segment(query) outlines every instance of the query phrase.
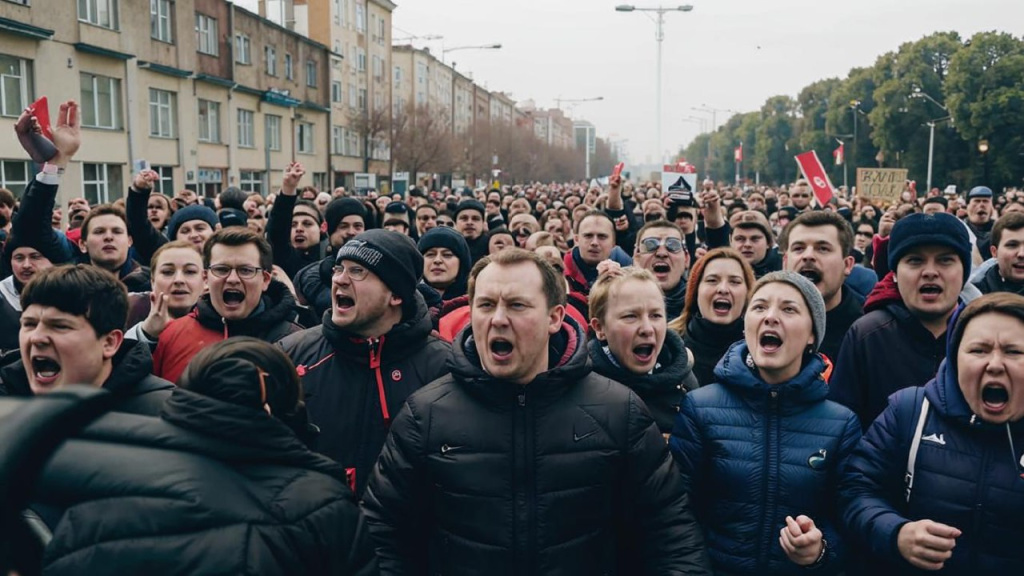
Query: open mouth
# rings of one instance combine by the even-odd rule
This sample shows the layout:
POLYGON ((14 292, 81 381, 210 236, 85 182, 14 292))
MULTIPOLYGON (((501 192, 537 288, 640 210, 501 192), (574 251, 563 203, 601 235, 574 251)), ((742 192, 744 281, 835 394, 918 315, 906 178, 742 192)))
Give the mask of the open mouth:
POLYGON ((719 315, 726 315, 732 310, 733 306, 732 302, 726 299, 722 298, 717 298, 712 303, 712 308, 715 313, 719 315))
POLYGON ((920 294, 927 299, 934 299, 941 295, 943 291, 941 287, 937 285, 933 284, 924 284, 919 290, 920 294))
POLYGON ((36 381, 42 384, 51 384, 56 380, 61 371, 61 367, 58 362, 48 357, 36 356, 31 358, 31 365, 36 381))
POLYGON ((236 305, 240 304, 245 300, 245 296, 243 292, 236 290, 229 289, 224 291, 223 296, 223 300, 226 305, 236 305))
POLYGON ((655 274, 662 275, 670 273, 671 267, 668 263, 663 261, 653 263, 652 270, 655 274))
POLYGON ((635 357, 640 363, 646 363, 654 359, 655 346, 652 344, 643 344, 634 347, 632 350, 635 357))
POLYGON ((499 359, 504 359, 510 356, 514 348, 512 343, 503 339, 495 339, 491 341, 489 348, 493 355, 499 359))
POLYGON ((294 242, 297 244, 302 244, 306 242, 306 237, 302 235, 296 235, 294 238, 294 242))
POLYGON ((822 273, 818 270, 814 268, 807 268, 799 270, 799 274, 810 280, 812 283, 816 284, 820 282, 822 278, 822 273))
POLYGON ((346 310, 354 307, 355 303, 353 298, 349 296, 341 294, 337 294, 335 297, 335 304, 337 309, 342 310, 346 310))
POLYGON ((1009 393, 1007 389, 1000 385, 986 385, 982 390, 982 400, 985 407, 988 411, 998 412, 1003 410, 1009 402, 1009 393))
POLYGON ((761 334, 759 340, 759 344, 763 351, 770 353, 776 352, 781 348, 783 341, 781 337, 775 332, 768 331, 761 334))

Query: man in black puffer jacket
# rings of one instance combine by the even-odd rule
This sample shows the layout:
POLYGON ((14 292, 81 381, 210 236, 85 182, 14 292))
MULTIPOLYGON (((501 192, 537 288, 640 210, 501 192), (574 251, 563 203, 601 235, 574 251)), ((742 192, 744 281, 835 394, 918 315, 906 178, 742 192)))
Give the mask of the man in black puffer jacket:
POLYGON ((511 248, 480 260, 470 278, 471 326, 461 331, 449 365, 452 373, 410 396, 395 421, 363 499, 383 574, 645 574, 711 574, 700 531, 663 439, 641 400, 626 387, 591 372, 581 326, 564 318, 565 282, 551 265, 532 252, 511 248))
POLYGON ((426 304, 416 289, 423 267, 423 260, 412 240, 403 234, 385 230, 369 230, 349 241, 340 249, 332 284, 332 309, 324 314, 322 325, 287 337, 279 343, 296 365, 305 391, 310 420, 322 430, 314 448, 345 466, 350 484, 357 495, 361 494, 382 447, 393 417, 398 412, 408 395, 445 373, 445 362, 450 352, 448 344, 431 335, 432 323, 426 304))

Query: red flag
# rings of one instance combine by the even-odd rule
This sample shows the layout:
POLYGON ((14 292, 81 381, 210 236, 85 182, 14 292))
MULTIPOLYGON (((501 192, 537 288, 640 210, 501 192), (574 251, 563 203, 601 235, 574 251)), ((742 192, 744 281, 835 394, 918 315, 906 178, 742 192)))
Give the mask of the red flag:
POLYGON ((833 156, 835 161, 835 165, 839 166, 844 163, 844 143, 840 142, 839 147, 833 151, 833 156))
POLYGON ((741 141, 738 147, 734 149, 734 156, 735 162, 739 163, 743 161, 743 145, 741 141))
POLYGON ((808 181, 813 190, 819 206, 824 206, 830 201, 833 195, 831 183, 815 151, 814 150, 794 156, 797 162, 805 179, 808 181))

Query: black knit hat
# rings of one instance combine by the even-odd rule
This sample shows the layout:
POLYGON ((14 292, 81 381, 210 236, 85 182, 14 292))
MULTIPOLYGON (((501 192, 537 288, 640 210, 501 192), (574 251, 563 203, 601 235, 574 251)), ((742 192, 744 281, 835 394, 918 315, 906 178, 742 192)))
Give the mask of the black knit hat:
POLYGON ((484 204, 475 199, 469 199, 461 202, 455 208, 453 217, 456 221, 460 212, 467 210, 474 210, 479 212, 482 219, 486 218, 486 210, 484 204))
POLYGON ((445 248, 451 251, 459 261, 459 268, 455 282, 445 290, 444 296, 446 300, 465 294, 467 280, 473 263, 469 247, 464 237, 458 232, 452 228, 440 226, 429 230, 419 239, 418 248, 421 254, 425 253, 432 248, 445 248))
POLYGON ((196 220, 201 220, 207 223, 211 229, 215 228, 218 222, 217 214, 211 209, 203 205, 190 205, 178 210, 172 215, 168 224, 168 238, 173 241, 177 238, 177 232, 180 226, 189 221, 196 220))
POLYGON ((333 233, 340 223, 346 216, 355 215, 361 217, 366 227, 366 210, 361 202, 355 198, 345 197, 333 199, 327 206, 325 210, 325 219, 328 234, 333 233))
POLYGON ((234 226, 246 227, 248 218, 247 213, 242 210, 231 208, 222 208, 217 214, 222 229, 234 226))
POLYGON ((422 276, 424 265, 424 260, 415 243, 406 234, 382 229, 372 229, 359 234, 338 250, 335 260, 336 263, 346 260, 359 263, 380 278, 387 287, 403 300, 403 306, 407 308, 412 303, 417 284, 422 276))
POLYGON ((909 215, 897 221, 889 235, 888 256, 889 268, 895 272, 901 259, 913 248, 924 245, 935 245, 949 247, 957 254, 963 267, 963 279, 964 285, 969 280, 972 265, 971 244, 966 225, 955 217, 943 212, 931 214, 918 213, 909 215))

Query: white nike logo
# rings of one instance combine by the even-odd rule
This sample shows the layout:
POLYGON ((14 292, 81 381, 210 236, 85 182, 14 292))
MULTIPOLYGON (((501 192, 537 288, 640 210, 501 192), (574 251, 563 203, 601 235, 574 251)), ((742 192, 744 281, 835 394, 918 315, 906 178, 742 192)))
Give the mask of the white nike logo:
POLYGON ((932 442, 943 446, 946 444, 944 440, 943 434, 933 434, 935 433, 922 437, 922 440, 932 442))
POLYGON ((578 442, 593 435, 597 433, 597 430, 593 430, 583 435, 578 435, 574 430, 574 442, 578 442))
POLYGON ((452 451, 458 450, 464 448, 461 446, 451 446, 444 444, 440 447, 440 451, 442 455, 447 454, 452 451))

